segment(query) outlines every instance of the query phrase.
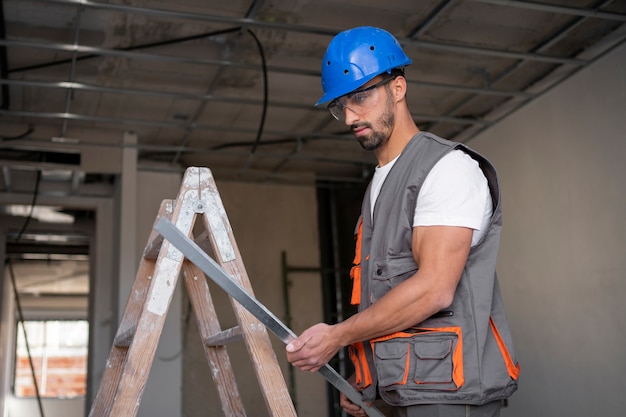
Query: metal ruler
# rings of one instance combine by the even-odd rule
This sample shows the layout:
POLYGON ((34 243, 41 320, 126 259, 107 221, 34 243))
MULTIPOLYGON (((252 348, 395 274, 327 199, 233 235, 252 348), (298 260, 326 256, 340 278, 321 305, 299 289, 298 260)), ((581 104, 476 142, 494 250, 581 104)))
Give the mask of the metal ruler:
MULTIPOLYGON (((170 221, 163 216, 156 224, 155 229, 186 257, 190 261, 203 271, 207 276, 237 301, 282 341, 286 344, 298 337, 268 309, 230 277, 228 273, 194 242, 186 236, 170 221)), ((385 417, 378 409, 365 403, 360 393, 327 363, 318 372, 333 386, 347 396, 351 401, 364 409, 369 417, 385 417)))

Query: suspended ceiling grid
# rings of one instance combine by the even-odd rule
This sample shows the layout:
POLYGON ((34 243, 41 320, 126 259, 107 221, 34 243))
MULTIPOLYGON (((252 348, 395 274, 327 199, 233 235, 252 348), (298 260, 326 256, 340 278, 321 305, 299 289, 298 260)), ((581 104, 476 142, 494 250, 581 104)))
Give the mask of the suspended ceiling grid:
POLYGON ((360 149, 347 128, 314 104, 321 94, 319 75, 321 58, 331 37, 345 28, 370 24, 387 29, 397 37, 414 63, 407 70, 409 106, 419 127, 453 140, 469 143, 474 135, 520 108, 625 40, 626 0, 603 1, 587 0, 552 1, 543 3, 499 0, 295 0, 291 1, 265 0, 126 0, 122 1, 56 0, 4 0, 0 50, 4 53, 1 70, 0 145, 0 192, 15 192, 24 166, 65 173, 57 179, 49 173, 42 178, 67 182, 66 193, 77 193, 83 181, 99 181, 88 168, 72 168, 72 157, 41 152, 58 146, 61 153, 74 145, 122 148, 125 131, 136 133, 140 169, 180 170, 188 166, 208 166, 219 180, 269 181, 284 183, 311 183, 316 180, 347 184, 366 181, 375 162, 371 154, 360 149))

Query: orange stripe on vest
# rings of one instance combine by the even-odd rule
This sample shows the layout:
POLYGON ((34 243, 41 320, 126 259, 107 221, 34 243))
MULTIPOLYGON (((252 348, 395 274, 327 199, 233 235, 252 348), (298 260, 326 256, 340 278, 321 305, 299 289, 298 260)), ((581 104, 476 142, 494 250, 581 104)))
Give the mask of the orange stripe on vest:
POLYGON ((520 371, 520 364, 515 365, 505 344, 501 337, 501 336, 491 317, 490 318, 490 326, 498 345, 504 359, 507 370, 509 374, 514 380, 518 379, 520 371))
POLYGON ((359 305, 361 298, 361 255, 362 233, 362 218, 361 218, 358 225, 356 241, 355 256, 353 262, 354 266, 350 269, 350 276, 353 282, 353 285, 351 297, 351 301, 350 301, 352 305, 359 305))

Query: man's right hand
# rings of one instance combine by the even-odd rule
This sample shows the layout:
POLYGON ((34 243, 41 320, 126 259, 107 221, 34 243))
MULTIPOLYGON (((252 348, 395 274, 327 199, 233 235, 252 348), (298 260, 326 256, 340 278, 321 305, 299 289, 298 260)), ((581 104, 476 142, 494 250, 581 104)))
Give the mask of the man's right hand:
POLYGON ((340 393, 340 404, 346 413, 356 417, 367 417, 366 413, 359 405, 355 404, 342 393, 340 393))

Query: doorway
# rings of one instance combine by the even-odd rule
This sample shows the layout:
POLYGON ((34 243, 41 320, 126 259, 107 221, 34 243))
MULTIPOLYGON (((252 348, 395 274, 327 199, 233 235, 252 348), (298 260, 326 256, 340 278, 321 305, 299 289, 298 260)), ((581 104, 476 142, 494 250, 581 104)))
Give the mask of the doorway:
POLYGON ((48 206, 2 205, 1 209, 5 243, 4 282, 2 296, 3 349, 10 354, 5 354, 2 379, 6 382, 4 392, 5 396, 4 415, 8 417, 29 416, 55 417, 60 416, 77 417, 85 415, 88 379, 90 272, 90 243, 94 228, 94 212, 90 210, 77 210, 48 206))

